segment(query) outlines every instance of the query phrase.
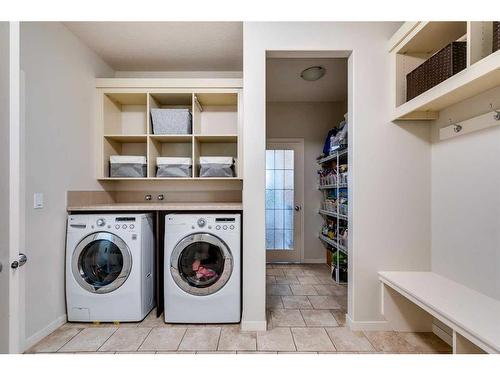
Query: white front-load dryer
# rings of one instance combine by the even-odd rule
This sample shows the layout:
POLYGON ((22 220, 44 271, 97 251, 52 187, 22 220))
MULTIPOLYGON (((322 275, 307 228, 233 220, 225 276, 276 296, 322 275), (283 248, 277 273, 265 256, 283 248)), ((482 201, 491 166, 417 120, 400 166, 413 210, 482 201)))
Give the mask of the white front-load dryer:
POLYGON ((66 258, 66 296, 68 321, 79 322, 131 322, 140 321, 155 307, 154 292, 154 253, 155 247, 153 227, 153 219, 151 214, 80 214, 68 216, 66 258))
POLYGON ((165 306, 165 323, 235 323, 240 322, 241 314, 241 233, 240 226, 241 218, 240 214, 229 214, 219 213, 215 214, 202 213, 198 214, 170 214, 165 217, 164 300, 165 306))

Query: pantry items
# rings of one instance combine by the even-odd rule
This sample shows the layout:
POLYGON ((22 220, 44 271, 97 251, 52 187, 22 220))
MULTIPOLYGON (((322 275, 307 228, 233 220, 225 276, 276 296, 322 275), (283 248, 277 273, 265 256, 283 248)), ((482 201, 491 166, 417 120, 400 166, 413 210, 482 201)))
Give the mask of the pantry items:
POLYGON ((200 157, 200 177, 234 177, 234 158, 225 156, 212 156, 208 157, 200 157))
POLYGON ((153 127, 153 134, 192 134, 192 117, 191 110, 186 108, 151 108, 151 119, 153 127))
POLYGON ((347 147, 347 135, 348 127, 347 120, 343 120, 340 124, 336 133, 332 138, 330 144, 330 149, 329 153, 331 154, 335 151, 339 150, 339 149, 347 147))
POLYGON ((110 177, 117 177, 136 178, 147 177, 147 162, 145 156, 119 155, 110 155, 110 177))
POLYGON ((191 177, 192 173, 192 159, 189 157, 157 157, 156 162, 157 170, 156 177, 191 177))

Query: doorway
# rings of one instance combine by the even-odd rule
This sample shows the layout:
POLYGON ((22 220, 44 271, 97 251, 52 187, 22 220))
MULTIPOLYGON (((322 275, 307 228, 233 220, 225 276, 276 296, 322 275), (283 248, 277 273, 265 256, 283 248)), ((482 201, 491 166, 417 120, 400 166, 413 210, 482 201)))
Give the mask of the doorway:
POLYGON ((266 262, 271 263, 275 262, 300 263, 303 259, 303 234, 304 228, 302 211, 304 178, 303 180, 304 162, 304 146, 303 139, 268 139, 266 150, 266 262))

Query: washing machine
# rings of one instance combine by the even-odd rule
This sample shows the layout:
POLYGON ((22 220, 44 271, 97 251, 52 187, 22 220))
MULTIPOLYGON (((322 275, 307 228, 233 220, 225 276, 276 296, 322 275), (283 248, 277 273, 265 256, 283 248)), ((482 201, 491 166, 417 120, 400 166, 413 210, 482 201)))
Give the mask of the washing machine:
POLYGON ((68 321, 77 322, 132 322, 141 321, 155 307, 154 290, 154 258, 155 244, 153 228, 153 218, 151 214, 83 214, 68 216, 66 258, 66 296, 68 321))
POLYGON ((236 214, 214 213, 215 214, 199 213, 201 214, 170 214, 165 217, 164 297, 165 309, 165 323, 237 323, 241 319, 241 214, 236 214))

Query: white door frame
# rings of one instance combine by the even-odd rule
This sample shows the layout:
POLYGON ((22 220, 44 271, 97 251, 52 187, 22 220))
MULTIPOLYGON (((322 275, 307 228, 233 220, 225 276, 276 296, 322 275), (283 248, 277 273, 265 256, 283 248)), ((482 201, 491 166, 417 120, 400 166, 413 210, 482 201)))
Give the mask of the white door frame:
POLYGON ((18 260, 21 239, 20 235, 21 217, 21 172, 20 168, 21 158, 20 97, 20 22, 9 22, 9 126, 9 137, 8 141, 9 153, 8 181, 9 191, 8 197, 9 201, 8 206, 8 255, 7 264, 3 264, 2 273, 7 273, 8 297, 0 303, 8 303, 8 312, 7 323, 8 329, 7 337, 0 338, 8 341, 8 353, 19 353, 23 351, 24 341, 21 337, 22 328, 24 328, 24 315, 20 309, 20 284, 22 268, 12 269, 11 262, 18 260))
MULTIPOLYGON (((296 193, 298 193, 298 198, 301 207, 299 216, 300 218, 298 225, 299 234, 297 244, 300 247, 299 252, 299 257, 298 262, 303 263, 305 258, 304 253, 304 210, 303 212, 304 204, 304 138, 267 138, 266 141, 266 151, 269 144, 292 144, 298 146, 300 150, 299 161, 295 166, 294 173, 299 177, 300 185, 295 187, 296 193)), ((267 260, 267 248, 266 250, 266 262, 267 260)))

